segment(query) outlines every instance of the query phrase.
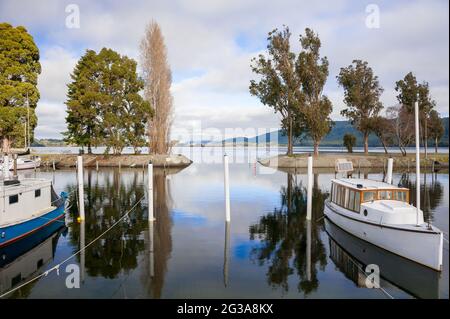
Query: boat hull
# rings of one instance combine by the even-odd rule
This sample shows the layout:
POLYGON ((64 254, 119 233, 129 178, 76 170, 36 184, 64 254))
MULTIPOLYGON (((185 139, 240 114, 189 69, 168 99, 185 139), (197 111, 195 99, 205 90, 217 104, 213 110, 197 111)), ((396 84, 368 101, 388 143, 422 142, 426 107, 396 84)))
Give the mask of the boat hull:
POLYGON ((9 226, 4 227, 0 227, 0 247, 3 247, 13 243, 22 238, 26 237, 47 226, 53 223, 63 223, 65 220, 61 220, 65 213, 64 202, 57 207, 49 212, 34 218, 9 226))
MULTIPOLYGON (((438 271, 442 270, 442 258, 443 236, 441 232, 429 231, 424 231, 423 228, 418 229, 397 227, 390 225, 370 223, 347 215, 345 212, 341 212, 330 205, 329 201, 325 201, 325 205, 324 214, 335 224, 349 233, 359 238, 398 255, 438 271)), ((349 214, 356 214, 352 212, 349 214)))

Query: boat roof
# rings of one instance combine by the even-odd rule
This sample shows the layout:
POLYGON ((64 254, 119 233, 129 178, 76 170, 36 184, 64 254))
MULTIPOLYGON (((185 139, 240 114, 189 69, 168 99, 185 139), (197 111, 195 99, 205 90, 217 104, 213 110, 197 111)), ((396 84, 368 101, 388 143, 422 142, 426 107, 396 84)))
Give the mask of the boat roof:
POLYGON ((4 191, 16 189, 20 190, 29 188, 33 188, 41 186, 46 186, 50 184, 52 180, 40 178, 22 178, 15 182, 11 182, 11 180, 0 180, 0 191, 4 191))
POLYGON ((388 183, 374 180, 357 178, 342 178, 338 179, 332 179, 333 183, 339 184, 349 188, 355 189, 360 191, 363 190, 374 190, 385 189, 408 190, 408 188, 399 187, 388 183))

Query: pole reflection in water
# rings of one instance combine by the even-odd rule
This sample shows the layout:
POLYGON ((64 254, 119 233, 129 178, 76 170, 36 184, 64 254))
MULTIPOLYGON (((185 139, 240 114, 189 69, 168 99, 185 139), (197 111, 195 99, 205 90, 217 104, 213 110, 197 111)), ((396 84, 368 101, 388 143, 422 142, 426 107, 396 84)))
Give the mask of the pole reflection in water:
POLYGON ((226 287, 228 286, 229 264, 229 251, 230 231, 230 222, 226 220, 225 225, 225 233, 224 252, 224 259, 223 274, 224 286, 226 287))
POLYGON ((317 187, 318 174, 314 175, 315 185, 313 192, 312 208, 313 216, 312 221, 308 224, 306 220, 306 188, 300 183, 294 183, 292 174, 287 172, 287 185, 282 187, 280 191, 281 199, 281 207, 275 208, 273 212, 261 217, 258 224, 250 226, 250 240, 260 240, 260 244, 251 250, 251 258, 261 266, 268 264, 268 270, 266 276, 269 284, 274 287, 279 287, 285 292, 289 292, 288 277, 296 272, 299 279, 297 290, 306 296, 317 289, 319 284, 317 276, 318 268, 323 271, 327 263, 325 248, 320 237, 320 225, 317 221, 319 218, 318 213, 323 214, 323 206, 328 194, 317 187))
POLYGON ((80 275, 81 283, 84 283, 85 275, 85 222, 86 221, 82 220, 80 222, 80 275))

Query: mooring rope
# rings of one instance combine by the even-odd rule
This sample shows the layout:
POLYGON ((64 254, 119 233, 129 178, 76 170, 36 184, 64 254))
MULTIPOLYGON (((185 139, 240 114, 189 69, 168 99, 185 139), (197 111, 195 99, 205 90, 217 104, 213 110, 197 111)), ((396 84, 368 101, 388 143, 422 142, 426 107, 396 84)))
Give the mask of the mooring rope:
POLYGON ((144 198, 146 196, 142 196, 131 208, 114 223, 106 230, 95 238, 83 248, 79 250, 56 265, 37 276, 14 288, 0 295, 0 299, 23 287, 41 278, 46 276, 53 271, 55 270, 59 276, 59 270, 60 266, 64 264, 71 259, 88 248, 91 245, 102 237, 118 224, 134 210, 137 206, 144 198))

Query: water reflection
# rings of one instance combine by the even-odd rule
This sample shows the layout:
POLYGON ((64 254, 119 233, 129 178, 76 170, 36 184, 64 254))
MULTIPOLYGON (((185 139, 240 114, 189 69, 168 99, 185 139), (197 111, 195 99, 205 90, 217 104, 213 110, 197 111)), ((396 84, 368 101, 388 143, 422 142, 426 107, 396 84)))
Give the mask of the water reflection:
MULTIPOLYGON (((61 234, 66 234, 66 228, 63 220, 58 220, 27 237, 5 247, 0 248, 0 295, 20 285, 34 277, 41 274, 49 264, 53 261, 57 244, 61 234)), ((29 296, 36 282, 33 282, 7 296, 9 298, 25 298, 29 296)))
POLYGON ((282 186, 280 192, 282 206, 275 208, 273 212, 261 217, 258 223, 250 226, 250 240, 260 240, 259 245, 251 250, 251 258, 260 265, 268 264, 267 281, 273 287, 279 287, 285 292, 289 292, 288 278, 295 273, 298 277, 297 290, 306 296, 318 288, 319 283, 317 273, 319 269, 323 271, 327 263, 326 252, 320 236, 321 218, 323 214, 324 202, 328 195, 318 187, 318 173, 314 176, 313 199, 313 219, 310 223, 306 221, 306 189, 301 182, 297 183, 295 174, 287 173, 287 181, 286 186, 282 186))
POLYGON ((375 264, 379 266, 381 279, 384 279, 412 295, 419 298, 439 298, 439 283, 440 273, 394 254, 366 242, 347 233, 327 219, 325 219, 325 228, 329 236, 330 258, 344 275, 355 283, 359 287, 365 287, 366 276, 364 272, 365 267, 370 264, 375 264))
MULTIPOLYGON (((420 187, 421 189, 420 193, 421 199, 421 208, 424 214, 424 220, 431 223, 434 219, 434 212, 437 207, 441 205, 441 203, 444 191, 443 185, 439 182, 434 172, 430 173, 425 172, 422 177, 423 182, 420 187)), ((416 205, 416 183, 415 178, 411 180, 411 175, 407 173, 403 173, 397 186, 405 187, 410 189, 410 200, 411 204, 416 205)))
MULTIPOLYGON (((122 275, 127 275, 141 265, 142 272, 140 279, 147 291, 147 297, 160 298, 167 266, 167 261, 170 256, 172 245, 171 233, 172 223, 170 212, 171 200, 168 176, 179 171, 175 170, 154 169, 153 193, 155 222, 151 224, 148 220, 147 196, 144 191, 146 172, 139 170, 120 171, 116 169, 107 170, 103 169, 99 172, 92 170, 87 170, 86 197, 85 204, 86 218, 84 223, 77 223, 78 205, 76 198, 72 199, 74 203, 69 212, 70 217, 69 226, 71 230, 71 240, 74 253, 85 243, 89 243, 101 235, 101 238, 90 245, 83 254, 76 255, 81 265, 82 275, 84 267, 87 276, 114 279, 122 275), (105 234, 104 233, 138 202, 142 197, 146 197, 133 211, 118 224, 105 234), (82 234, 85 225, 85 235, 82 234)), ((76 184, 69 186, 69 191, 76 188, 76 184)))

